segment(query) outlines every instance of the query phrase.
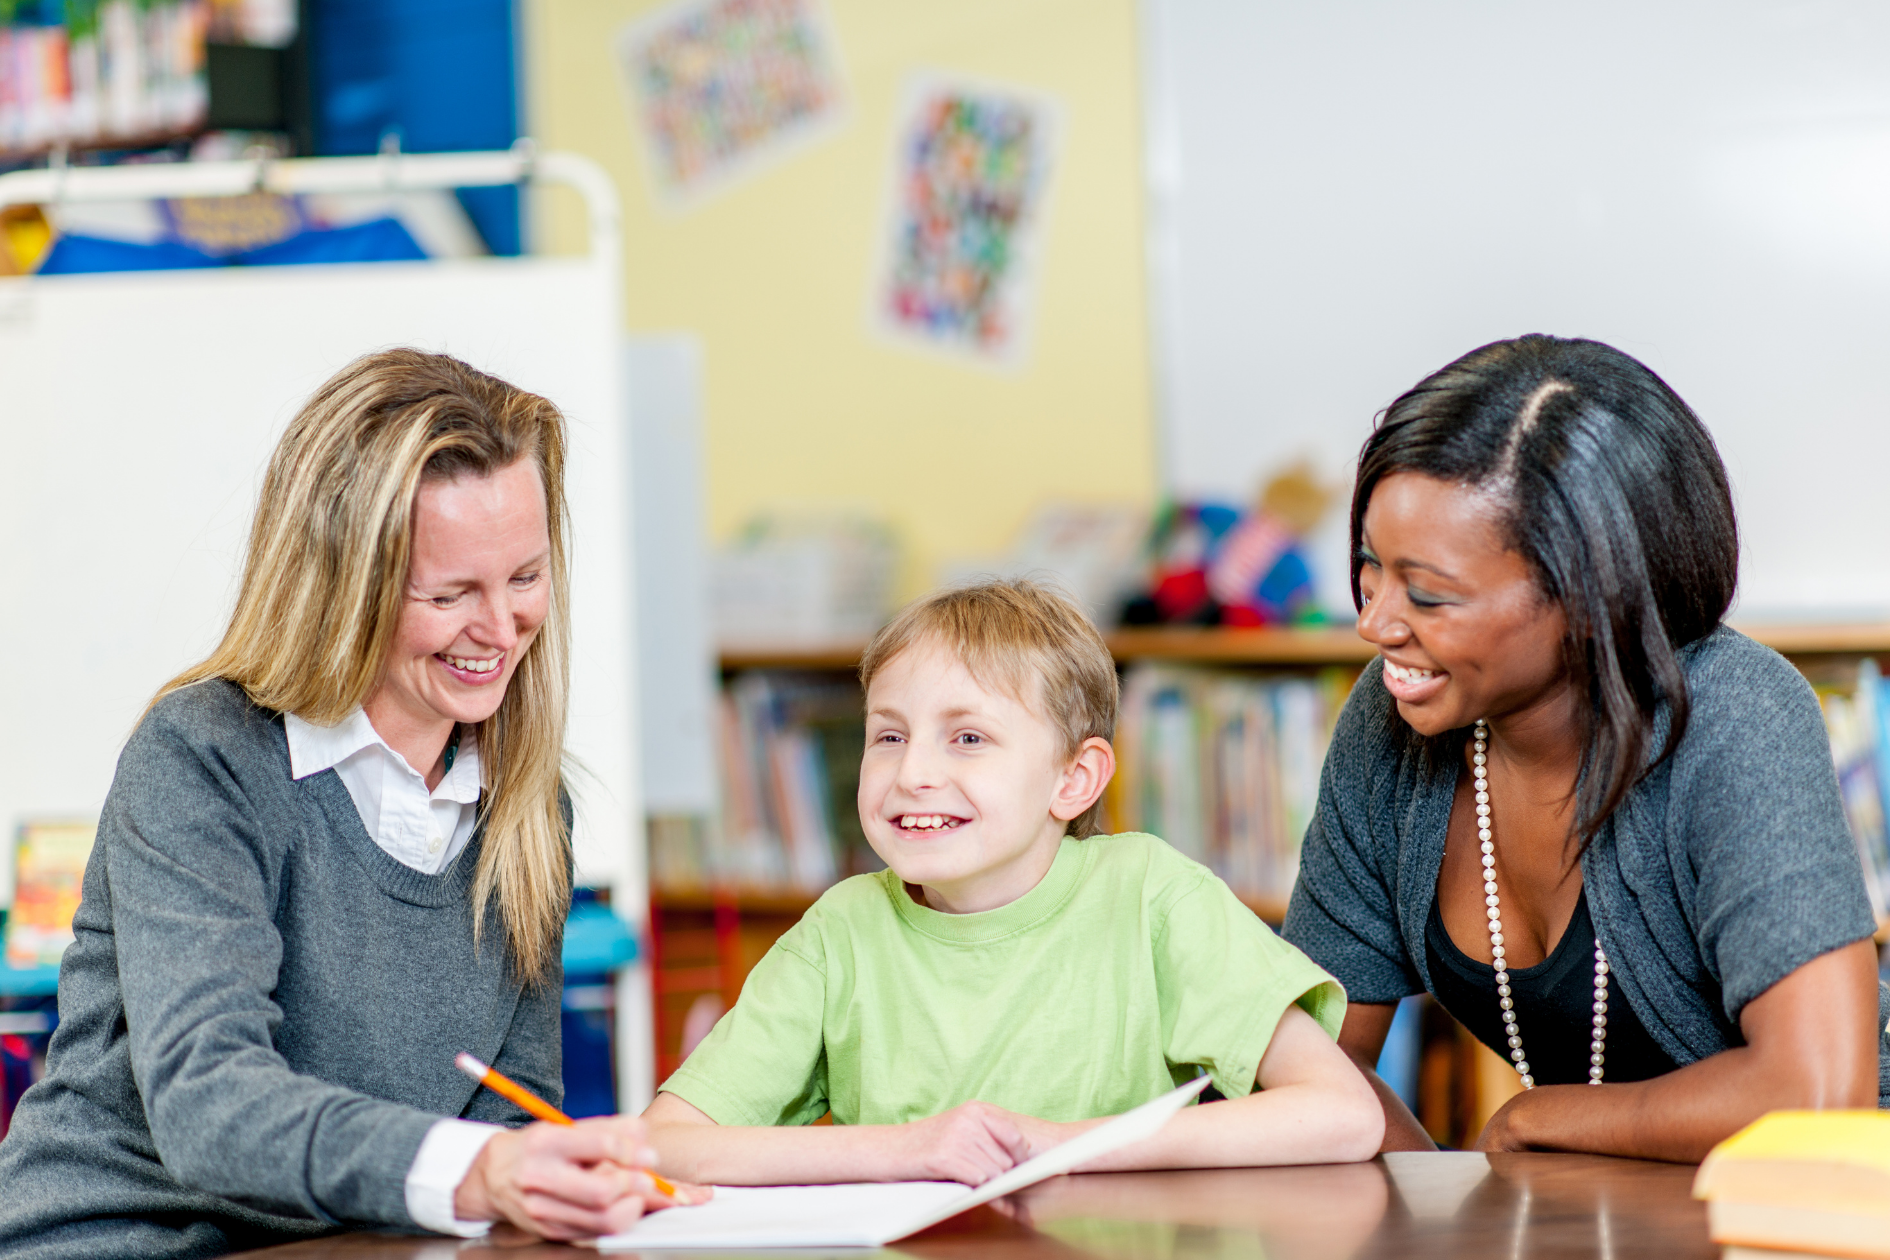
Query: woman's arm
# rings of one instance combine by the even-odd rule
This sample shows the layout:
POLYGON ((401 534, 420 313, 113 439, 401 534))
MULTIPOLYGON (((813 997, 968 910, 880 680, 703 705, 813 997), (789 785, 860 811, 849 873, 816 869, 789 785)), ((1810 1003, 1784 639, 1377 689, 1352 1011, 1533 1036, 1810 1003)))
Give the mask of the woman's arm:
POLYGON ((1380 1151, 1435 1150, 1435 1144, 1399 1095, 1377 1075, 1375 1069, 1397 1009, 1396 1004, 1354 1003, 1348 1006, 1337 1044, 1351 1059, 1373 1091, 1384 1114, 1385 1134, 1380 1151))
POLYGON ((985 1103, 968 1102, 932 1118, 900 1125, 842 1125, 722 1126, 684 1099, 665 1091, 643 1113, 651 1141, 661 1153, 658 1172, 689 1182, 730 1185, 814 1184, 863 1181, 953 1180, 977 1186, 1028 1158, 1032 1151, 1011 1113, 985 1103))
POLYGON ((1769 1110, 1784 1108, 1874 1108, 1878 1101, 1877 967, 1874 946, 1868 938, 1825 954, 1794 970, 1744 1007, 1739 1018, 1746 1043, 1648 1081, 1621 1084, 1546 1086, 1516 1096, 1492 1118, 1477 1144, 1484 1150, 1540 1149, 1597 1153, 1683 1162, 1697 1162, 1717 1143, 1769 1110))
POLYGON ((145 719, 128 743, 104 811, 86 894, 110 921, 129 1058, 153 1146, 169 1174, 187 1188, 276 1213, 354 1223, 407 1225, 403 1178, 435 1116, 293 1071, 274 1039, 286 1016, 275 1000, 285 945, 272 916, 278 900, 282 842, 251 808, 239 756, 195 728, 215 728, 216 712, 190 726, 171 714, 209 711, 220 693, 207 691, 177 698, 145 719))

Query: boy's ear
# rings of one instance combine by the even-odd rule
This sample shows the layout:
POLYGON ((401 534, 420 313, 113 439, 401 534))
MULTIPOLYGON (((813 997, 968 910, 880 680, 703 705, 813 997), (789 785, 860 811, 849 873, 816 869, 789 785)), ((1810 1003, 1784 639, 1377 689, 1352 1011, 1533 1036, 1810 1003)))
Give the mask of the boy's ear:
POLYGON ((1050 812, 1053 817, 1065 822, 1075 819, 1096 803, 1115 772, 1116 758, 1111 742, 1100 737, 1090 737, 1084 741, 1062 776, 1053 799, 1050 812))

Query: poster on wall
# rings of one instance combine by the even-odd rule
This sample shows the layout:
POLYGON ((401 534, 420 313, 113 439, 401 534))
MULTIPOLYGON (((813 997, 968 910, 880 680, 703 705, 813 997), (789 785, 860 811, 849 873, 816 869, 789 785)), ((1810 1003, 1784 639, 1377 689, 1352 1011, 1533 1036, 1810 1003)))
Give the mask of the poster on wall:
POLYGON ((898 126, 887 226, 873 294, 875 327, 897 341, 964 356, 996 366, 1017 366, 1024 354, 1034 266, 1059 127, 1059 112, 1052 101, 1033 93, 969 81, 923 77, 909 86, 898 126))
POLYGON ((831 132, 842 119, 842 92, 829 26, 816 0, 680 0, 623 27, 618 43, 619 62, 633 104, 659 201, 673 209, 686 209, 831 132))

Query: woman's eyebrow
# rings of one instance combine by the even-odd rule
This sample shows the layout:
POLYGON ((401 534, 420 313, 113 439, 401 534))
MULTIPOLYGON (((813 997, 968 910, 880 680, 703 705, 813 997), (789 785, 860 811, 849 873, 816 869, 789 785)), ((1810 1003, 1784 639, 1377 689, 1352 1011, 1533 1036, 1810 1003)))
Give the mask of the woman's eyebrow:
POLYGON ((1458 581, 1457 577, 1448 570, 1423 560, 1406 558, 1401 558, 1394 562, 1394 566, 1400 570, 1420 569, 1434 574, 1448 581, 1458 581))

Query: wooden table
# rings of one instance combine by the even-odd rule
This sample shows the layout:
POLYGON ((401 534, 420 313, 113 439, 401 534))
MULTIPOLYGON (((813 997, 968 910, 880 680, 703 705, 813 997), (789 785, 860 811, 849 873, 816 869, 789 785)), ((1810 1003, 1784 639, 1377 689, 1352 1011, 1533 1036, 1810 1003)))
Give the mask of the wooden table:
MULTIPOLYGON (((991 1208, 978 1209, 875 1254, 900 1253, 915 1260, 1350 1260, 1499 1257, 1503 1260, 1591 1257, 1613 1260, 1716 1260, 1719 1251, 1708 1239, 1704 1206, 1688 1197, 1694 1168, 1588 1156, 1536 1154, 1481 1155, 1446 1153, 1398 1155, 1358 1165, 1067 1176, 1039 1184, 991 1208)), ((455 1240, 355 1234, 308 1241, 246 1254, 282 1260, 540 1260, 593 1254, 545 1243, 460 1243, 455 1240)))

